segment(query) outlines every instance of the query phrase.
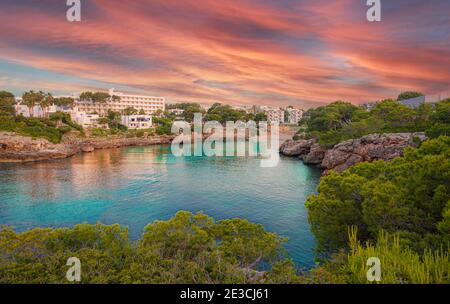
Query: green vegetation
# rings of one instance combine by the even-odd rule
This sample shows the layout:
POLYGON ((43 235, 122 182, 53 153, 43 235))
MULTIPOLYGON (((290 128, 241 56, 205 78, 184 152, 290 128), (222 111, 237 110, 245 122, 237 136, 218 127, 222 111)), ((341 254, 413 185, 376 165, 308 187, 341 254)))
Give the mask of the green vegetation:
POLYGON ((400 101, 414 98, 422 96, 425 96, 422 93, 413 91, 408 91, 400 93, 397 99, 397 101, 400 101))
POLYGON ((173 121, 170 119, 169 118, 153 117, 153 122, 156 126, 156 134, 161 135, 168 135, 172 134, 171 130, 173 121))
POLYGON ((250 120, 246 112, 242 110, 238 110, 234 109, 229 105, 223 105, 219 103, 214 103, 208 110, 204 118, 205 121, 217 121, 223 124, 230 120, 234 122, 239 121, 245 121, 250 120))
POLYGON ((127 129, 127 127, 121 124, 121 113, 116 111, 108 110, 107 116, 106 117, 109 128, 114 130, 116 129, 122 131, 126 131, 127 129))
MULTIPOLYGON (((138 110, 133 107, 129 107, 125 108, 122 112, 123 115, 135 115, 139 113, 138 110)), ((145 112, 144 113, 145 115, 145 112)))
POLYGON ((442 249, 432 250, 426 250, 419 254, 407 246, 402 244, 402 240, 399 234, 389 234, 381 230, 376 241, 369 241, 362 245, 358 240, 357 235, 357 231, 354 227, 349 230, 349 252, 341 251, 334 255, 330 261, 323 265, 314 269, 309 274, 303 274, 298 280, 303 283, 336 284, 371 284, 367 279, 367 273, 370 266, 367 266, 368 259, 372 257, 376 257, 380 259, 381 272, 380 284, 450 284, 450 259, 449 252, 442 249))
POLYGON ((48 140, 53 143, 59 143, 61 139, 62 135, 66 130, 57 128, 55 126, 51 121, 34 118, 26 118, 22 116, 14 116, 10 114, 6 113, 0 113, 0 131, 14 132, 21 135, 36 138, 44 138, 48 140))
MULTIPOLYGON (((185 102, 187 103, 182 103, 170 104, 166 106, 167 111, 168 110, 173 109, 181 109, 183 110, 182 119, 188 122, 193 122, 195 112, 196 113, 200 113, 204 114, 205 110, 197 103, 189 103, 185 102)), ((168 116, 165 117, 169 118, 168 116)))
POLYGON ((4 91, 0 91, 0 113, 4 113, 15 114, 14 106, 16 102, 15 101, 15 97, 12 93, 4 91))
MULTIPOLYGON (((301 278, 307 282, 314 283, 367 283, 367 258, 379 257, 382 265, 382 283, 449 283, 450 215, 450 136, 450 98, 434 104, 425 104, 413 109, 392 100, 379 101, 371 110, 340 101, 307 111, 300 124, 303 128, 296 138, 315 138, 323 145, 329 147, 345 140, 375 133, 412 132, 424 131, 430 140, 418 144, 419 148, 406 148, 403 156, 387 162, 360 163, 339 174, 332 172, 322 178, 316 194, 310 196, 306 203, 311 228, 317 240, 317 254, 323 264, 301 278)), ((421 96, 418 92, 406 92, 399 95, 398 101, 421 96)))
POLYGON ((74 98, 68 97, 62 97, 58 98, 54 98, 53 100, 53 104, 55 104, 57 106, 62 106, 71 108, 73 105, 75 101, 74 98))
POLYGON ((83 133, 82 127, 72 122, 69 115, 62 113, 55 113, 49 118, 42 119, 36 118, 28 118, 21 116, 14 116, 10 113, 0 112, 0 131, 14 132, 21 135, 36 138, 44 138, 53 143, 58 143, 61 141, 62 135, 74 129, 75 129, 83 133))
POLYGON ((116 224, 112 226, 80 224, 71 229, 37 228, 18 234, 11 227, 0 226, 0 283, 68 283, 65 277, 67 269, 66 262, 69 257, 80 258, 82 283, 141 283, 145 284, 158 283, 226 284, 249 283, 307 284, 316 283, 368 283, 366 276, 368 269, 366 262, 369 257, 379 257, 383 264, 381 283, 449 283, 449 254, 443 250, 427 250, 421 255, 403 245, 398 234, 391 235, 381 230, 375 244, 368 242, 363 246, 357 240, 355 228, 350 229, 349 236, 350 241, 349 252, 341 251, 325 264, 305 273, 298 273, 284 248, 285 239, 273 233, 266 232, 262 226, 240 219, 223 220, 218 222, 201 213, 194 214, 181 210, 175 217, 167 221, 157 221, 145 227, 142 237, 135 242, 128 239, 128 229, 116 224))
POLYGON ((234 219, 215 222, 212 218, 200 213, 195 215, 181 210, 175 217, 167 221, 157 221, 145 227, 142 237, 136 242, 129 241, 128 230, 118 225, 107 226, 99 224, 95 225, 82 224, 70 229, 35 229, 22 233, 17 233, 5 226, 0 229, 0 283, 67 283, 65 275, 68 268, 65 263, 69 257, 78 257, 82 264, 82 283, 258 283, 266 279, 275 282, 290 280, 284 274, 293 272, 292 262, 286 257, 283 245, 286 240, 273 233, 266 232, 263 227, 241 219, 234 219), (262 265, 268 272, 260 272, 262 265))
POLYGON ((308 110, 301 122, 304 127, 301 132, 295 138, 317 138, 320 144, 329 147, 348 139, 357 138, 368 134, 377 133, 412 132, 424 131, 429 136, 435 138, 441 135, 450 135, 449 125, 450 109, 450 98, 435 104, 424 104, 415 109, 410 108, 392 100, 385 100, 378 103, 369 111, 362 107, 355 106, 346 102, 338 101, 316 109, 308 110))
POLYGON ((92 92, 88 91, 86 92, 82 92, 80 95, 80 100, 82 100, 97 103, 104 103, 108 102, 109 99, 116 101, 121 99, 120 97, 115 95, 111 96, 107 93, 103 92, 92 92))
MULTIPOLYGON (((60 112, 54 113, 50 115, 46 115, 46 118, 27 118, 20 115, 16 117, 14 112, 15 99, 12 93, 1 91, 0 94, 0 131, 14 132, 21 135, 36 138, 44 138, 53 143, 60 143, 63 134, 69 132, 73 129, 83 133, 83 128, 79 125, 71 121, 70 115, 60 112)), ((29 91, 23 94, 23 103, 30 108, 30 113, 33 114, 32 108, 39 103, 44 111, 55 102, 53 96, 49 93, 29 91)))
POLYGON ((37 92, 31 91, 27 91, 29 92, 25 92, 22 96, 22 104, 28 107, 30 115, 32 118, 34 115, 34 107, 44 101, 46 97, 45 93, 41 91, 37 92))
POLYGON ((410 148, 405 150, 404 157, 400 157, 390 162, 381 161, 370 163, 362 163, 352 167, 340 174, 333 173, 322 178, 318 190, 318 194, 310 196, 306 203, 313 232, 317 238, 319 251, 332 252, 347 246, 347 228, 352 225, 358 228, 360 241, 374 240, 381 230, 400 233, 404 242, 419 252, 429 248, 437 249, 444 245, 447 249, 450 243, 449 217, 450 201, 450 137, 441 136, 437 139, 426 141, 418 149, 410 148))

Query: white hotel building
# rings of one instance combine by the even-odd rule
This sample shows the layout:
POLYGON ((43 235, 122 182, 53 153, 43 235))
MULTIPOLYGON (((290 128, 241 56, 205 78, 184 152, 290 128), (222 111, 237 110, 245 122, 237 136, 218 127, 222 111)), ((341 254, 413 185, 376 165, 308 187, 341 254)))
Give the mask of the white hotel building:
POLYGON ((110 100, 105 103, 94 103, 94 102, 78 100, 75 105, 79 111, 90 113, 97 113, 101 115, 107 114, 108 110, 117 111, 121 111, 128 107, 132 107, 139 111, 144 110, 146 114, 151 115, 155 113, 159 110, 165 110, 165 97, 160 97, 128 94, 117 91, 110 89, 108 93, 112 96, 116 96, 120 97, 120 100, 110 100))

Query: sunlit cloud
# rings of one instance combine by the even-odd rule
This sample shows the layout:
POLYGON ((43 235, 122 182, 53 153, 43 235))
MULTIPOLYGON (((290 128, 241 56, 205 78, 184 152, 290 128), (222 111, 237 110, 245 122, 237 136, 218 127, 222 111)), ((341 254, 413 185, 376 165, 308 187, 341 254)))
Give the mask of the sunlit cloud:
POLYGON ((383 22, 367 23, 365 1, 353 0, 328 1, 320 0, 294 0, 274 1, 254 0, 232 1, 169 0, 129 1, 83 0, 83 22, 71 24, 65 20, 65 3, 46 0, 35 6, 32 1, 19 0, 0 3, 0 85, 19 93, 31 87, 70 93, 88 88, 97 89, 116 87, 167 97, 171 101, 197 101, 203 103, 221 102, 235 104, 297 105, 307 107, 339 99, 359 103, 394 96, 401 90, 414 89, 429 94, 438 94, 449 89, 450 71, 449 2, 444 0, 424 1, 412 1, 400 0, 383 6, 383 22), (10 65, 21 67, 20 72, 14 71, 10 65), (30 76, 26 68, 36 71, 30 76))

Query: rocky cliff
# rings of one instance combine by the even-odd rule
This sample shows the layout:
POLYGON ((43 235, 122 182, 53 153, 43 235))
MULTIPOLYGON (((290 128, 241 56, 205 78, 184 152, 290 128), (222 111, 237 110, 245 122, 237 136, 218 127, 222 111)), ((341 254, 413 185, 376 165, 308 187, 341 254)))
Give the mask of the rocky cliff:
POLYGON ((143 146, 155 144, 166 144, 172 142, 173 136, 156 136, 145 138, 127 138, 123 137, 97 138, 86 138, 65 137, 60 144, 55 144, 51 143, 45 139, 35 139, 18 135, 10 132, 0 132, 0 162, 25 162, 66 158, 81 152, 91 152, 97 149, 117 148, 127 146, 143 146))
POLYGON ((308 164, 315 164, 325 169, 324 174, 328 173, 330 170, 341 172, 354 165, 361 162, 381 160, 388 161, 403 154, 403 151, 406 147, 415 145, 416 139, 422 141, 426 139, 425 133, 392 133, 390 134, 373 134, 362 137, 358 139, 353 139, 345 141, 336 145, 331 149, 324 149, 313 140, 299 140, 295 141, 291 140, 284 143, 280 146, 280 153, 289 156, 297 156, 308 164))

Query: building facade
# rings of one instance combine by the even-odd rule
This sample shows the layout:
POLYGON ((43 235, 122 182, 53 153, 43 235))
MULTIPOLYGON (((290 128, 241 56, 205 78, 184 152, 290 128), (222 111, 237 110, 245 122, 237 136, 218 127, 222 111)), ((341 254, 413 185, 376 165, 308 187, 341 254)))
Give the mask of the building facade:
POLYGON ((110 96, 117 96, 121 98, 118 100, 110 99, 106 102, 102 103, 82 100, 77 100, 76 105, 79 111, 83 111, 87 113, 96 113, 102 115, 104 115, 110 110, 119 112, 125 109, 130 107, 134 108, 139 111, 142 110, 148 115, 154 114, 159 110, 165 111, 165 97, 160 97, 150 96, 129 94, 123 93, 112 89, 108 91, 110 96))
POLYGON ((289 109, 286 109, 288 115, 287 120, 288 123, 291 124, 298 124, 301 119, 303 115, 303 110, 299 109, 291 108, 287 108, 289 109))
POLYGON ((43 109, 40 105, 36 105, 32 108, 31 109, 27 106, 20 104, 15 104, 14 108, 16 115, 21 115, 25 117, 29 117, 42 118, 47 117, 53 113, 60 112, 70 113, 71 109, 69 108, 52 105, 47 108, 43 109))
POLYGON ((95 128, 100 127, 107 128, 107 125, 100 125, 99 122, 100 116, 97 114, 90 114, 74 109, 70 114, 72 121, 73 121, 80 125, 84 128, 95 128))
POLYGON ((121 117, 121 123, 130 129, 147 129, 152 127, 152 116, 148 115, 125 115, 121 117))
POLYGON ((269 108, 265 110, 265 113, 267 117, 268 122, 272 124, 273 123, 280 123, 278 124, 284 123, 284 114, 285 114, 284 110, 277 108, 269 108))

